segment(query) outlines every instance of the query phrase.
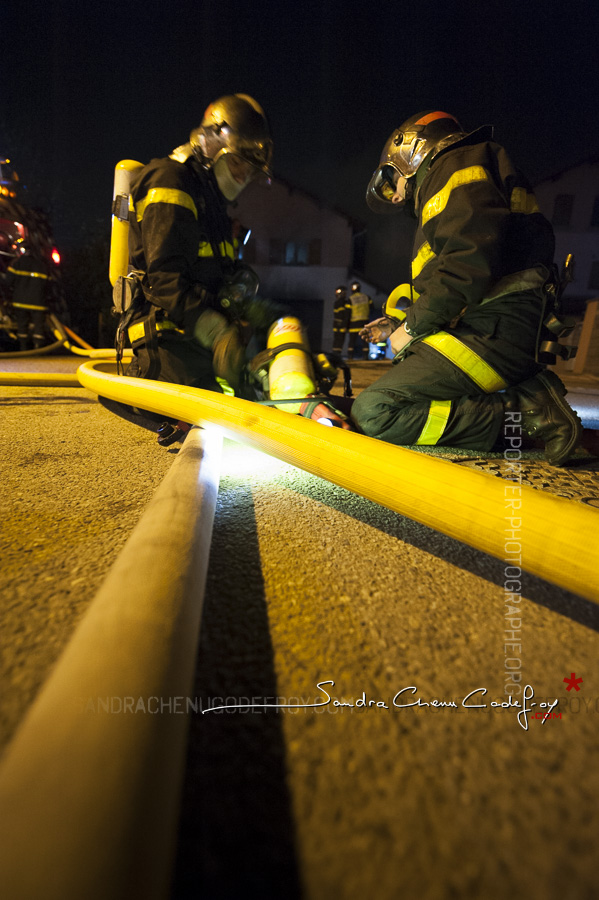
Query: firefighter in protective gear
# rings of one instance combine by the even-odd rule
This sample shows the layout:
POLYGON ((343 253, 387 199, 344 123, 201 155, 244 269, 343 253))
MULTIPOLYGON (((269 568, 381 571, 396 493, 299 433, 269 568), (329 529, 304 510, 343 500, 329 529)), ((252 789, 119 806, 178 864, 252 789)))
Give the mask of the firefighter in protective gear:
POLYGON ((155 159, 134 174, 131 185, 129 253, 131 270, 138 274, 138 293, 124 323, 136 357, 126 373, 218 391, 240 388, 245 352, 244 330, 249 326, 265 331, 281 311, 256 297, 257 277, 237 260, 227 206, 254 178, 271 176, 272 143, 265 113, 254 99, 243 93, 222 97, 208 106, 200 125, 191 132, 189 142, 177 148, 168 158, 155 159))
POLYGON ((525 433, 544 442, 546 458, 556 466, 568 460, 581 438, 580 421, 564 399, 565 389, 560 380, 537 362, 537 344, 542 332, 553 268, 554 238, 550 224, 540 212, 528 181, 511 161, 504 148, 494 142, 491 126, 467 134, 454 117, 439 110, 413 116, 391 134, 367 190, 367 204, 377 212, 404 209, 418 220, 410 269, 414 301, 402 318, 387 317, 370 325, 388 336, 396 356, 391 371, 361 393, 352 407, 352 417, 363 433, 401 445, 446 445, 483 451, 502 448, 507 434, 505 424, 520 422, 525 433))
POLYGON ((9 286, 12 290, 12 304, 17 325, 17 333, 20 351, 29 350, 29 331, 30 321, 33 325, 33 347, 38 350, 46 344, 45 323, 48 307, 46 299, 50 278, 48 268, 41 255, 34 253, 31 247, 21 239, 16 244, 17 256, 7 268, 9 286))
MULTIPOLYGON (((356 341, 360 335, 369 319, 373 304, 371 298, 361 291, 361 285, 359 281, 354 281, 351 285, 350 303, 351 307, 350 321, 349 325, 348 352, 347 356, 349 360, 353 359, 356 346, 356 341)), ((368 353, 366 341, 366 355, 368 353)))
POLYGON ((347 291, 345 285, 341 285, 335 290, 333 335, 333 353, 341 355, 342 353, 345 340, 345 336, 348 331, 352 307, 347 297, 347 291))

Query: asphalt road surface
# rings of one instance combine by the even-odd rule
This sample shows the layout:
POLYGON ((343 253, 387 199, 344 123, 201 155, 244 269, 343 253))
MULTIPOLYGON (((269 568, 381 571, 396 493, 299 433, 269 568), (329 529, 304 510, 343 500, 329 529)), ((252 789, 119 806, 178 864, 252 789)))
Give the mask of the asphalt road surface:
MULTIPOLYGON (((217 900, 242 897, 371 900, 500 900, 594 900, 598 895, 599 773, 594 765, 599 747, 598 606, 532 576, 525 576, 516 612, 507 613, 504 563, 283 463, 226 443, 193 696, 188 763, 172 897, 217 900), (530 685, 527 714, 508 704, 511 690, 530 685), (520 620, 518 646, 506 648, 506 613, 520 620)), ((6 745, 175 455, 158 447, 152 435, 111 414, 83 389, 1 387, 4 506, 2 548, 2 736, 6 745)), ((552 480, 550 488, 592 505, 598 475, 591 464, 552 480)), ((357 389, 376 374, 378 364, 363 363, 355 369, 357 389)), ((36 366, 72 372, 75 363, 65 357, 36 366)), ((531 481, 541 487, 548 468, 531 459, 531 481)), ((12 370, 34 371, 31 362, 12 361, 12 370)), ((494 466, 474 458, 464 464, 494 466)))

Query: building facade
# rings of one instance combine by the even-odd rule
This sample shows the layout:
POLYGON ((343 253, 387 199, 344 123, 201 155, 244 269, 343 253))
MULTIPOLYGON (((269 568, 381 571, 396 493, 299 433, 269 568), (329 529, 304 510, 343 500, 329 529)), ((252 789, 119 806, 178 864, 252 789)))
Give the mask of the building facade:
POLYGON ((599 316, 597 311, 599 294, 599 154, 546 178, 535 186, 535 193, 542 212, 551 222, 554 229, 556 241, 556 262, 560 268, 569 253, 574 255, 574 277, 564 293, 564 310, 578 321, 573 332, 566 342, 578 347, 577 356, 566 362, 558 360, 557 370, 579 374, 599 374, 599 316))
POLYGON ((307 329, 312 350, 332 350, 335 289, 344 283, 348 288, 354 277, 361 281, 363 291, 371 296, 377 314, 386 295, 359 275, 354 269, 356 240, 363 232, 364 225, 339 211, 326 205, 302 190, 281 179, 273 179, 271 186, 251 184, 230 209, 230 215, 238 224, 243 260, 256 271, 260 279, 260 294, 283 303, 301 319, 307 329))
POLYGON ((574 279, 568 288, 565 299, 570 310, 577 315, 583 315, 588 300, 599 297, 599 154, 543 180, 535 186, 535 193, 542 212, 552 223, 556 239, 556 262, 560 268, 569 252, 573 253, 575 261, 574 279))

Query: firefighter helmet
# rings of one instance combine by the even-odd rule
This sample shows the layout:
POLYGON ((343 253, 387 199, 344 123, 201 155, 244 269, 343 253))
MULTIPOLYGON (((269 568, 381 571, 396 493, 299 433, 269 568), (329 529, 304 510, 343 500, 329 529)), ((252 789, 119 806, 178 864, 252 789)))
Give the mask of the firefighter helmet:
POLYGON ((335 293, 337 296, 341 296, 342 294, 346 294, 346 287, 343 285, 341 285, 336 288, 335 293))
POLYGON ((391 134, 383 149, 378 167, 375 171, 367 188, 366 199, 369 206, 374 212, 388 212, 401 207, 414 195, 413 185, 410 181, 427 158, 431 161, 444 149, 462 138, 466 135, 459 122, 453 115, 439 111, 429 111, 413 115, 391 134))
POLYGON ((267 178, 271 178, 272 141, 267 120, 262 108, 251 96, 244 94, 235 94, 222 97, 210 104, 205 111, 201 124, 191 132, 190 141, 194 155, 205 165, 210 168, 214 166, 220 158, 229 154, 235 155, 250 165, 254 176, 260 173, 264 174, 267 178))
POLYGON ((351 283, 351 289, 352 293, 356 293, 361 292, 361 284, 359 281, 355 280, 351 283))

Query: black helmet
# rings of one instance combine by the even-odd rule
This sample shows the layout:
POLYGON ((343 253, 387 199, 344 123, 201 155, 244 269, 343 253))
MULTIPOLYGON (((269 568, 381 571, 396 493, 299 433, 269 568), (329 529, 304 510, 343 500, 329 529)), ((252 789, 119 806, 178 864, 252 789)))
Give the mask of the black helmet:
POLYGON ((261 106, 251 96, 244 94, 235 94, 222 97, 210 104, 205 111, 201 124, 191 132, 190 141, 194 155, 204 164, 212 167, 218 159, 227 154, 234 154, 250 164, 257 173, 263 173, 267 178, 271 177, 272 150, 273 146, 267 119, 261 106))
MULTIPOLYGON (((366 200, 370 208, 376 212, 388 212, 403 206, 404 202, 392 199, 396 194, 396 185, 400 178, 408 180, 415 176, 422 163, 430 156, 430 161, 444 149, 462 138, 465 134, 459 122, 453 115, 439 111, 428 111, 412 116, 391 134, 382 151, 379 166, 374 172, 367 189, 366 200)), ((406 199, 410 199, 413 190, 406 193, 406 199)))
POLYGON ((361 291, 361 285, 359 281, 356 280, 351 283, 351 289, 352 293, 356 293, 361 291))
POLYGON ((341 285, 336 288, 335 293, 337 295, 345 294, 346 293, 346 289, 345 285, 341 285))

